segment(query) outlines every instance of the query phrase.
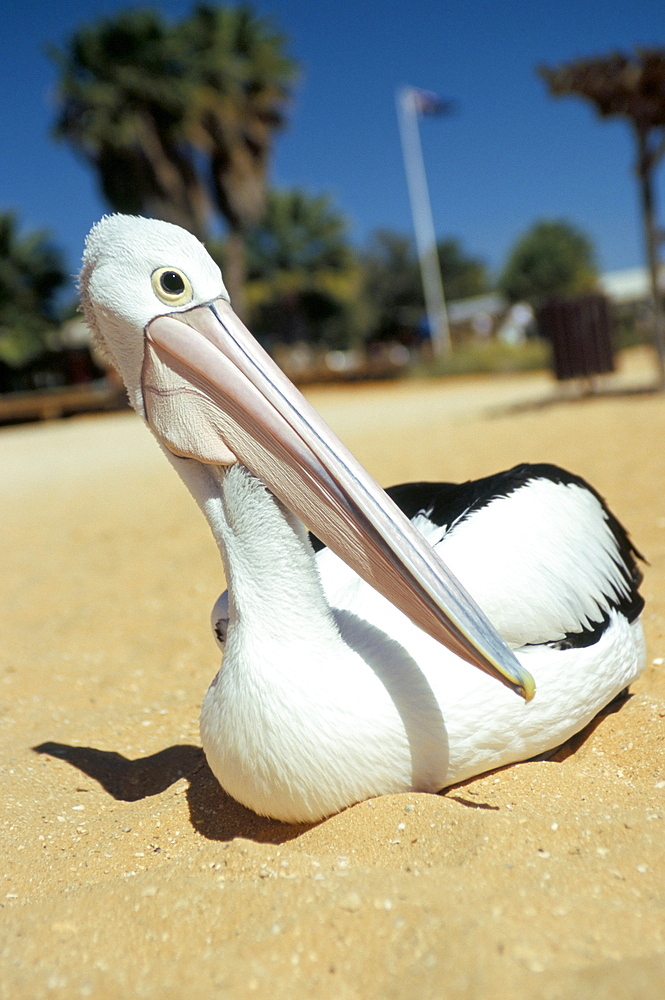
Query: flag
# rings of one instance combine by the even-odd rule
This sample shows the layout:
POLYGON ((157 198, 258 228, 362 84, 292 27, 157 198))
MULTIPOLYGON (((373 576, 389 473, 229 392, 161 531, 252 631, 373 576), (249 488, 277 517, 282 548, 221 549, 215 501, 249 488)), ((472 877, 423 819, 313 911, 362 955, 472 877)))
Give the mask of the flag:
POLYGON ((410 92, 413 107, 416 112, 421 115, 434 115, 446 113, 450 113, 453 108, 453 102, 445 100, 435 93, 427 90, 411 87, 410 92))

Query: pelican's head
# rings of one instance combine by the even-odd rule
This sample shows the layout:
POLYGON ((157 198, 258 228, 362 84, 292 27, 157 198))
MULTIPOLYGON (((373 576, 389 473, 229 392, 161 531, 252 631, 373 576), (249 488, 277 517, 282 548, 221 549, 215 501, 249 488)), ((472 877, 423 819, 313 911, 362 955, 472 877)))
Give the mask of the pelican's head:
POLYGON ((159 221, 117 215, 103 218, 88 235, 80 279, 83 309, 98 345, 120 372, 133 405, 165 448, 174 455, 212 465, 244 464, 343 560, 433 637, 529 699, 534 693, 533 681, 479 609, 428 544, 352 456, 258 344, 231 309, 220 271, 199 241, 179 227, 159 221))
POLYGON ((82 269, 79 280, 83 312, 93 335, 94 346, 122 376, 132 405, 144 417, 145 411, 141 383, 144 352, 144 332, 151 321, 160 315, 180 313, 217 299, 229 300, 220 270, 200 242, 187 231, 166 222, 122 215, 105 216, 87 235, 82 269))

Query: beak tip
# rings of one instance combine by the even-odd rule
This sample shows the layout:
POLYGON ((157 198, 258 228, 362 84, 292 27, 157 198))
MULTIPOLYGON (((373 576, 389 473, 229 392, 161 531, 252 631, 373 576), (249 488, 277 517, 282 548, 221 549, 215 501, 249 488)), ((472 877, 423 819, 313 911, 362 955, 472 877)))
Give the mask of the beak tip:
POLYGON ((516 689, 517 693, 524 699, 525 703, 529 702, 534 698, 536 691, 535 681, 531 674, 526 671, 523 671, 520 685, 516 689))

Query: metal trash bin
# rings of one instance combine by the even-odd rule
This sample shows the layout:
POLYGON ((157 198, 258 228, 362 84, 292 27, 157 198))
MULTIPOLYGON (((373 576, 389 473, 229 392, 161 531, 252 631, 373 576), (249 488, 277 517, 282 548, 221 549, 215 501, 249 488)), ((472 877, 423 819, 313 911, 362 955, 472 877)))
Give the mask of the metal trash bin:
POLYGON ((608 300, 601 294, 592 294, 571 299, 561 299, 551 300, 536 310, 536 321, 539 333, 551 342, 552 348, 554 374, 558 380, 585 377, 612 372, 615 368, 612 342, 613 320, 608 300))

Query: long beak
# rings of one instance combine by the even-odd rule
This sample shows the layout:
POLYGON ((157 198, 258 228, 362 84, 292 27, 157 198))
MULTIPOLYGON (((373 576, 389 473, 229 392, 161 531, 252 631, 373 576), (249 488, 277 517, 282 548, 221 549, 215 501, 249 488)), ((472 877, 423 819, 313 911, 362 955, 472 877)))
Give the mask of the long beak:
POLYGON ((252 472, 335 553, 427 633, 456 653, 530 700, 535 690, 533 678, 525 671, 477 605, 400 510, 366 472, 249 333, 224 299, 209 305, 155 319, 147 327, 142 384, 147 417, 152 429, 173 453, 213 464, 240 461, 252 472))

